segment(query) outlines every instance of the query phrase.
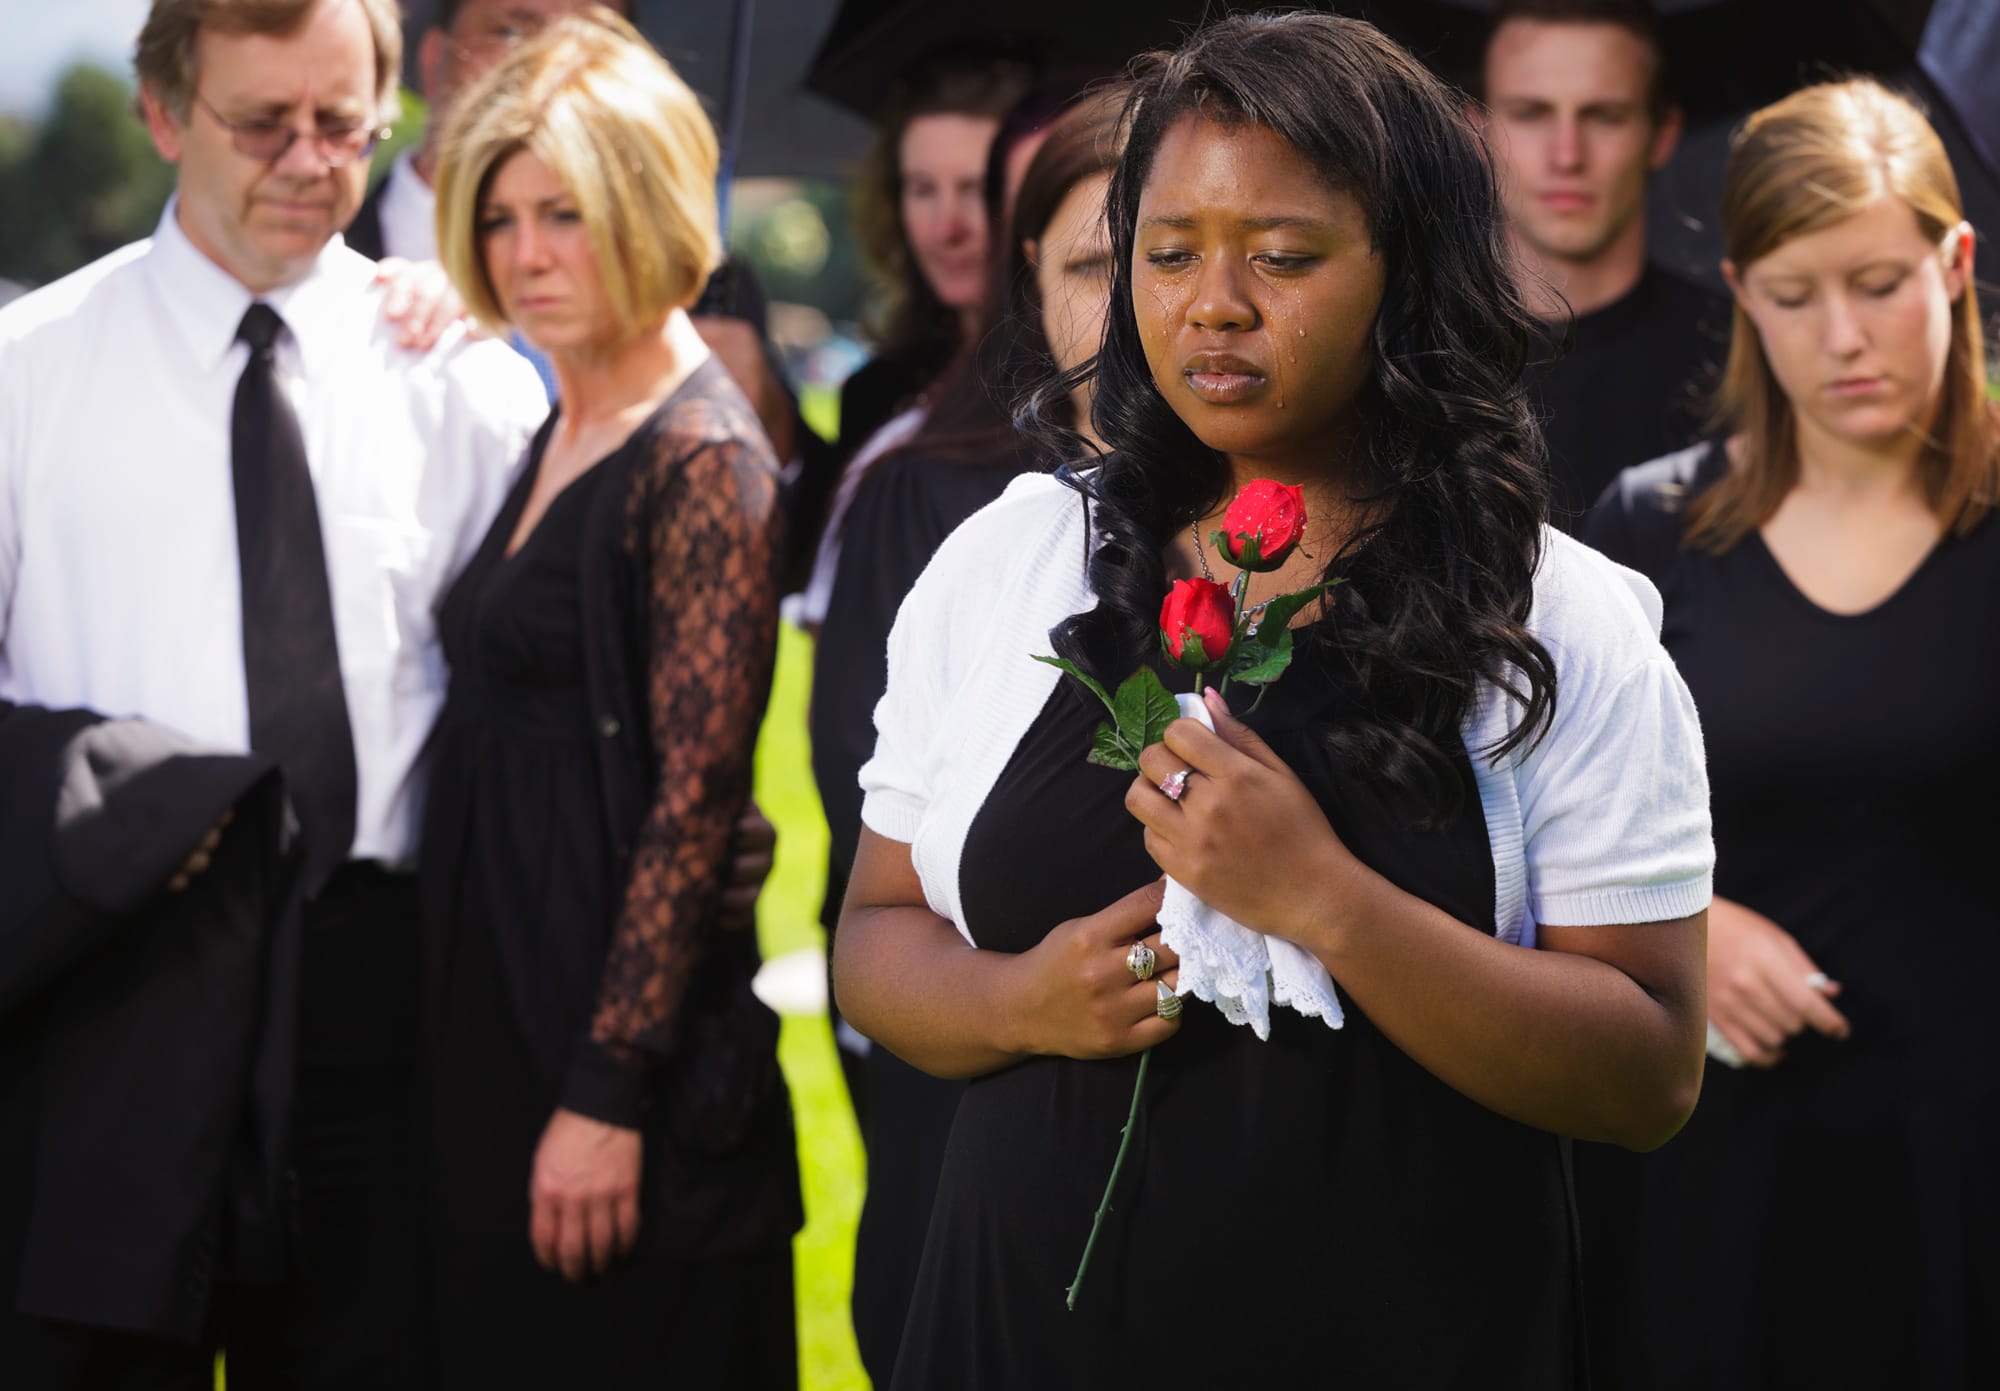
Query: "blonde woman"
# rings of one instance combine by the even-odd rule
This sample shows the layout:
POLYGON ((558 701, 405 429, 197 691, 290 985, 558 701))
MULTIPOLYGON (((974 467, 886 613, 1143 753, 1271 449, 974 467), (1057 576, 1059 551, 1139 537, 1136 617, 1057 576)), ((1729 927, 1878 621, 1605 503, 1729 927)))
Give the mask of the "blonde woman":
POLYGON ((1934 1388, 2000 1385, 2000 1056, 1990 1032, 1992 982, 2000 978, 2000 907, 1988 866, 1999 831, 2000 525, 1995 524, 1996 442, 1973 278, 1974 236, 1939 139, 1912 105, 1870 81, 1812 86, 1752 116, 1730 156, 1722 217, 1736 321, 1721 405, 1727 437, 1627 472, 1601 503, 1588 540, 1654 579, 1665 599, 1664 640, 1695 696, 1706 728, 1718 859, 1707 952, 1713 1055, 1698 1113, 1675 1144, 1639 1163, 1637 1231, 1615 1265, 1607 1252, 1594 1268, 1615 1279, 1597 1341, 1622 1385, 1670 1387, 1883 1386, 1934 1388))
POLYGON ((520 480, 439 615, 452 686, 438 733, 424 857, 443 1385, 787 1386, 795 1379, 789 1244, 801 1216, 787 1095, 775 1064, 776 1020, 748 990, 757 959, 749 934, 717 932, 731 830, 750 795, 752 747, 774 660, 778 555, 775 466, 754 414, 692 328, 686 310, 717 263, 715 135, 691 91, 622 21, 601 10, 557 23, 490 73, 453 113, 439 161, 439 246, 455 286, 481 321, 521 332, 554 364, 562 403, 537 434, 520 480))

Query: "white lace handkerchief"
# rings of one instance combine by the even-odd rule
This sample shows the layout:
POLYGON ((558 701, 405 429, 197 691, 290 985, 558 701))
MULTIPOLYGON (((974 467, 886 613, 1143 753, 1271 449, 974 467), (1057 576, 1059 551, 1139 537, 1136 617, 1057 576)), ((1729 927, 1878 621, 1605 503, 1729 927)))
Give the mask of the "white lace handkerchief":
MULTIPOLYGON (((1271 1006, 1289 1007, 1338 1029, 1345 1018, 1330 974, 1314 955, 1286 939, 1254 932, 1205 904, 1170 876, 1159 918, 1163 943, 1180 957, 1177 992, 1213 1003, 1232 1024, 1248 1024, 1261 1040, 1269 1040, 1271 1006)), ((1199 696, 1183 693, 1177 697, 1182 713, 1213 729, 1213 721, 1199 696)), ((1199 796, 1198 782, 1190 788, 1199 796)))

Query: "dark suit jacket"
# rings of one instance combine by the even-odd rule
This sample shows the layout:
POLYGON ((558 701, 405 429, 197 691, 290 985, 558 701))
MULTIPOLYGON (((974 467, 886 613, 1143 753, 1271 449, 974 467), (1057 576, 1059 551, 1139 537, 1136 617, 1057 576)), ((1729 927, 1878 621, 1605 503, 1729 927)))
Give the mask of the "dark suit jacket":
POLYGON ((284 1163, 297 963, 296 854, 280 777, 267 759, 207 752, 148 722, 0 704, 0 1293, 13 1313, 192 1340, 202 1336, 218 1278, 277 1279, 284 1273, 287 1227, 284 1163), (208 870, 178 894, 162 888, 227 809, 235 813, 208 870))
POLYGON ((344 235, 346 246, 371 259, 381 260, 386 252, 381 216, 381 202, 388 180, 384 176, 374 183, 344 235))

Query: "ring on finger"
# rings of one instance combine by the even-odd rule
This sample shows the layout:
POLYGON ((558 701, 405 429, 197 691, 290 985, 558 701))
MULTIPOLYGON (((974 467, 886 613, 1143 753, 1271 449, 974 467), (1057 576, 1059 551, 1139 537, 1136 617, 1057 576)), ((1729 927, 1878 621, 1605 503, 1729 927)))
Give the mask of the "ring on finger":
POLYGON ((1187 782, 1193 771, 1191 768, 1183 768, 1165 776, 1158 784, 1159 789, 1169 800, 1179 802, 1186 788, 1187 782))
POLYGON ((1143 942, 1134 942, 1126 956, 1126 965, 1136 979, 1142 982, 1151 978, 1155 971, 1157 960, 1156 953, 1143 942))
POLYGON ((1808 989, 1824 992, 1830 984, 1830 979, 1823 971, 1815 970, 1805 975, 1804 982, 1808 989))
POLYGON ((1156 1013, 1162 1020, 1175 1020, 1182 1013, 1183 1003, 1177 993, 1163 981, 1155 981, 1156 991, 1156 1013))

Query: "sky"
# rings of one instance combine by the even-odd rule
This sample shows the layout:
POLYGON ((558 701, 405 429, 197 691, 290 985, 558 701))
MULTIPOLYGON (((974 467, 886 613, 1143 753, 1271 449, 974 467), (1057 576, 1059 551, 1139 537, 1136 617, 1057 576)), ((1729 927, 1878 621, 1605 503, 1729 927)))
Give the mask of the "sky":
POLYGON ((31 115, 39 114, 61 71, 77 58, 87 58, 120 71, 129 71, 131 45, 148 9, 148 0, 0 0, 0 31, 7 36, 0 44, 0 111, 31 115))

